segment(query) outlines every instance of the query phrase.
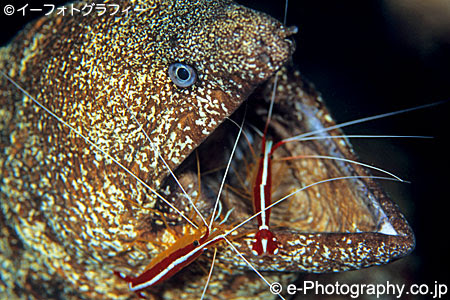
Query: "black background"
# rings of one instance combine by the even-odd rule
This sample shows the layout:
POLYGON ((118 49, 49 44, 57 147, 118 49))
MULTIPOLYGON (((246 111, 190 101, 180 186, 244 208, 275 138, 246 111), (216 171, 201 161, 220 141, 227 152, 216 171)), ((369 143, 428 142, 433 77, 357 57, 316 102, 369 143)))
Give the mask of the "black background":
MULTIPOLYGON (((295 37, 297 45, 294 61, 301 71, 318 89, 339 122, 434 102, 450 99, 450 44, 440 43, 431 51, 424 53, 418 45, 406 43, 394 20, 386 13, 381 1, 355 1, 290 1, 286 24, 298 26, 299 32, 295 37)), ((432 140, 408 140, 354 141, 355 147, 362 160, 386 169, 411 182, 411 184, 385 184, 387 189, 405 213, 416 234, 417 246, 412 255, 404 260, 411 264, 412 276, 417 283, 445 283, 450 287, 449 276, 449 227, 450 213, 449 209, 450 163, 448 145, 450 110, 448 102, 434 107, 349 128, 348 133, 419 135, 434 136, 432 140)), ((7 1, 1 1, 0 21, 2 26, 0 41, 2 45, 15 35, 26 23, 42 14, 30 13, 26 16, 6 16, 2 10, 7 1)), ((284 11, 284 1, 238 1, 243 4, 262 11, 282 20, 284 11)), ((65 1, 29 1, 30 6, 38 7, 44 3, 60 4, 65 1)), ((26 1, 10 1, 17 7, 26 1)))

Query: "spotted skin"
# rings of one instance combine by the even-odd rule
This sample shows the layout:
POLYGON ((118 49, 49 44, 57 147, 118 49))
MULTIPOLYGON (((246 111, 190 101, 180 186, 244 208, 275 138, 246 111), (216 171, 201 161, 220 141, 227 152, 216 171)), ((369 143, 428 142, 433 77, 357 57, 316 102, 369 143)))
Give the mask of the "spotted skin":
MULTIPOLYGON (((128 17, 53 17, 40 19, 26 28, 8 45, 0 49, 0 68, 45 105, 125 165, 153 188, 160 189, 176 206, 189 211, 189 206, 167 177, 167 172, 125 106, 129 106, 171 168, 175 168, 229 115, 247 98, 269 100, 273 81, 251 93, 284 64, 293 51, 293 44, 287 39, 294 31, 265 15, 247 9, 228 1, 129 1, 120 5, 135 5, 146 9, 142 14, 128 17), (168 78, 167 67, 176 60, 189 64, 198 72, 198 82, 190 88, 180 89, 168 78)), ((15 298, 54 298, 79 299, 132 297, 126 285, 112 274, 113 270, 135 275, 179 236, 193 230, 143 187, 63 125, 47 115, 2 77, 0 81, 0 131, 2 178, 0 189, 2 234, 1 238, 2 282, 0 293, 15 298), (173 230, 166 230, 160 214, 166 217, 173 230)), ((389 262, 409 253, 415 245, 412 231, 397 208, 370 179, 310 190, 306 195, 307 200, 295 198, 294 204, 311 203, 310 209, 295 212, 306 216, 298 222, 285 206, 272 210, 271 219, 281 247, 276 257, 250 258, 259 270, 323 272, 351 270, 389 262), (387 235, 382 232, 383 224, 389 224, 398 235, 387 235), (316 218, 310 218, 317 211, 328 211, 316 218), (345 218, 338 220, 336 210, 345 218), (340 199, 351 199, 341 205, 340 199)), ((276 104, 282 109, 285 128, 274 131, 282 138, 334 124, 317 93, 303 79, 297 71, 285 67, 281 72, 276 104)), ((220 261, 233 265, 233 275, 229 275, 225 268, 218 268, 209 293, 225 300, 244 292, 248 295, 271 295, 266 286, 258 280, 230 249, 220 249, 220 261)), ((167 299, 179 299, 181 295, 200 295, 204 282, 204 274, 196 268, 150 293, 167 299)), ((312 175, 331 169, 336 174, 367 174, 363 169, 346 165, 294 162, 307 176, 294 175, 296 188, 315 180, 312 175)), ((354 158, 350 144, 343 142, 321 142, 303 150, 354 158)), ((179 178, 193 197, 198 190, 193 177, 182 171, 179 178)), ((253 236, 234 241, 239 250, 250 255, 253 236)), ((296 275, 272 272, 269 281, 287 282, 296 275)), ((210 212, 211 200, 202 194, 199 202, 202 212, 210 212)), ((245 209, 236 209, 230 223, 248 217, 245 209)), ((246 201, 229 197, 226 204, 237 207, 246 201)), ((298 151, 292 146, 287 146, 288 151, 298 151)), ((274 126, 281 122, 275 117, 274 126)))
MULTIPOLYGON (((117 16, 54 16, 40 19, 26 28, 8 45, 0 49, 0 68, 39 101, 123 164, 153 188, 159 188, 168 173, 126 108, 134 113, 153 143, 172 169, 179 165, 214 129, 246 99, 256 86, 268 78, 292 53, 294 44, 286 38, 293 32, 270 17, 227 1, 121 1, 120 5, 145 9, 143 13, 117 16), (199 76, 195 85, 184 89, 177 87, 168 76, 167 68, 173 62, 183 62, 193 67, 199 76)), ((57 280, 71 283, 73 290, 94 297, 112 293, 127 296, 127 290, 111 273, 120 266, 130 273, 134 272, 178 237, 166 231, 154 209, 162 211, 174 227, 181 222, 179 216, 171 212, 143 187, 63 125, 40 109, 5 79, 0 78, 0 124, 2 148, 0 159, 2 170, 1 195, 2 217, 23 244, 19 255, 8 258, 9 263, 20 261, 19 269, 10 265, 4 273, 9 286, 16 284, 26 290, 26 281, 57 280), (156 242, 133 248, 132 252, 126 252, 131 242, 138 238, 156 242)), ((184 198, 173 196, 175 205, 188 211, 184 198)), ((180 225, 179 234, 191 230, 180 225)), ((173 189, 165 188, 168 194, 175 193, 173 189)))

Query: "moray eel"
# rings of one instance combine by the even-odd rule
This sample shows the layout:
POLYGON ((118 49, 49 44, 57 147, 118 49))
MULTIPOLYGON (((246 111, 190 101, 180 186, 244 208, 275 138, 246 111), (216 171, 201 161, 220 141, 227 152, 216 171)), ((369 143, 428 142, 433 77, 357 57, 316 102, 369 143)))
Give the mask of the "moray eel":
MULTIPOLYGON (((32 96, 118 161, 185 213, 193 215, 189 205, 158 156, 158 152, 177 175, 204 215, 210 214, 217 178, 212 175, 205 176, 200 193, 191 152, 200 145, 200 161, 203 169, 221 168, 229 147, 225 132, 232 130, 229 124, 214 130, 246 100, 254 104, 247 112, 254 125, 262 118, 274 81, 273 74, 279 69, 279 83, 271 135, 282 138, 334 124, 319 96, 293 68, 283 66, 292 54, 295 45, 289 38, 295 31, 266 15, 227 1, 162 1, 121 1, 119 6, 134 8, 127 15, 49 16, 30 24, 6 46, 0 49, 0 68, 32 96), (224 141, 217 149, 210 147, 218 140, 224 141), (143 133, 148 133, 151 145, 143 133)), ((2 75, 0 81, 0 107, 1 223, 2 297, 15 298, 109 299, 133 297, 126 285, 112 274, 116 270, 135 276, 159 253, 192 228, 178 215, 116 164, 60 122, 46 113, 2 75)), ((259 270, 323 272, 350 270, 388 262, 409 253, 415 244, 412 232, 399 211, 369 178, 315 189, 275 209, 272 214, 273 224, 282 247, 278 256, 258 258, 250 255, 251 236, 242 236, 233 243, 259 270)), ((227 247, 218 251, 222 267, 217 268, 208 292, 221 300, 244 295, 254 298, 271 295, 266 285, 227 247)), ((158 299, 200 298, 205 280, 205 270, 211 260, 203 258, 175 278, 151 290, 149 296, 158 299)), ((293 173, 289 182, 280 182, 279 186, 304 186, 320 179, 312 175, 367 174, 364 169, 343 163, 294 161, 290 166, 275 171, 293 173)), ((310 146, 289 145, 280 155, 310 153, 355 158, 349 143, 325 140, 310 146)), ((226 209, 235 208, 229 222, 237 222, 251 215, 251 203, 231 192, 223 200, 226 209)), ((295 273, 270 272, 269 281, 287 282, 295 277, 295 273)), ((250 223, 243 228, 246 233, 255 233, 250 223)), ((234 164, 235 168, 244 163, 241 156, 234 164)))
MULTIPOLYGON (((121 1, 119 6, 142 10, 117 15, 55 16, 43 18, 28 26, 6 47, 1 49, 0 68, 43 104, 110 154, 156 190, 168 173, 126 108, 133 112, 156 147, 173 170, 178 164, 245 100, 257 85, 263 82, 288 59, 293 50, 293 43, 286 38, 294 32, 268 16, 227 1, 121 1), (174 63, 187 64, 195 70, 197 78, 195 84, 187 88, 178 87, 169 76, 167 68, 174 63)), ((155 196, 131 178, 113 162, 95 151, 92 147, 38 107, 2 77, 1 82, 0 106, 2 141, 2 222, 10 229, 8 238, 18 241, 5 246, 2 277, 9 287, 17 286, 17 295, 32 293, 33 287, 42 286, 50 298, 69 282, 73 290, 95 298, 111 295, 129 295, 126 286, 111 274, 120 265, 133 274, 176 237, 165 229, 157 210, 162 210, 171 224, 179 222, 179 217, 158 201, 155 196), (147 246, 143 243, 129 253, 130 243, 137 239, 155 242, 147 246)), ((174 206, 187 207, 183 201, 174 199, 174 206)))

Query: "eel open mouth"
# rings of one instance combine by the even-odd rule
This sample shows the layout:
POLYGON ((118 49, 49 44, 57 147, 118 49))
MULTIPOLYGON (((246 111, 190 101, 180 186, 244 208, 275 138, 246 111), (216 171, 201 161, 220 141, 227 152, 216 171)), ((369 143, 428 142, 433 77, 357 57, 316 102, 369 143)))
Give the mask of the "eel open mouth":
MULTIPOLYGON (((410 228, 397 208, 378 186, 366 168, 346 161, 306 156, 326 156, 358 161, 350 145, 344 138, 333 139, 329 136, 343 135, 341 131, 335 130, 318 133, 323 139, 285 143, 275 151, 272 164, 272 203, 300 189, 305 188, 272 208, 269 224, 281 245, 281 252, 274 257, 259 257, 255 259, 262 270, 279 270, 279 264, 273 264, 273 260, 286 261, 285 271, 299 271, 318 272, 341 271, 383 263, 396 259, 409 253, 414 246, 414 238, 410 228), (324 182, 333 178, 339 178, 333 181, 324 182), (341 178, 353 176, 358 178, 341 178)), ((227 120, 197 149, 201 171, 201 186, 200 209, 207 217, 211 212, 240 126, 245 115, 244 133, 239 141, 221 197, 224 213, 233 208, 227 223, 238 224, 253 215, 252 188, 261 146, 261 137, 254 128, 262 131, 266 120, 273 83, 273 77, 267 86, 256 91, 253 95, 231 118, 234 122, 227 120)), ((279 87, 267 136, 275 142, 311 131, 319 131, 335 124, 315 91, 303 81, 298 73, 283 69, 280 74, 279 87), (295 82, 296 86, 289 83, 295 82)), ((251 244, 258 226, 255 218, 237 231, 249 234, 235 245, 250 258, 251 244)), ((194 152, 177 171, 180 177, 196 181, 197 173, 197 157, 194 152)), ((224 259, 234 260, 230 252, 224 259)), ((385 174, 373 174, 379 177, 390 177, 385 174)), ((196 190, 198 185, 193 185, 191 189, 196 190)))

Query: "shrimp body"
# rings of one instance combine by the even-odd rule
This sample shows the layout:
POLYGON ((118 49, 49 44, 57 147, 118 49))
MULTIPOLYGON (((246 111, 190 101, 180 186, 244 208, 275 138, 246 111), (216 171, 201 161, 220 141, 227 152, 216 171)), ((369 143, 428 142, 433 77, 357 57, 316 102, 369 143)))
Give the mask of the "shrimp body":
POLYGON ((181 238, 167 249, 154 258, 143 273, 136 277, 128 276, 116 271, 114 273, 128 283, 130 291, 139 292, 147 288, 161 283, 170 278, 178 272, 192 263, 206 250, 224 239, 224 234, 222 229, 214 229, 211 235, 208 227, 204 227, 206 230, 200 229, 193 234, 187 235, 181 238))
POLYGON ((256 241, 254 243, 252 247, 252 252, 256 255, 270 255, 277 254, 278 250, 278 242, 274 234, 269 229, 270 209, 266 209, 271 203, 272 167, 271 169, 272 158, 272 146, 273 142, 263 137, 262 142, 262 148, 261 152, 262 154, 259 160, 258 169, 253 188, 253 201, 255 213, 262 212, 257 216, 258 224, 258 231, 255 236, 256 241))

